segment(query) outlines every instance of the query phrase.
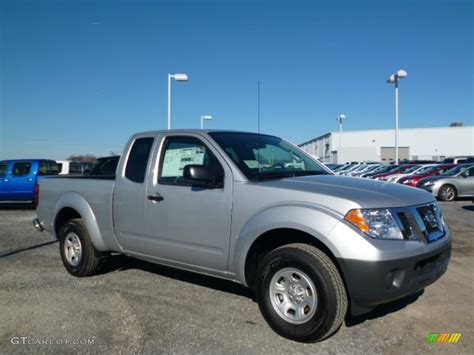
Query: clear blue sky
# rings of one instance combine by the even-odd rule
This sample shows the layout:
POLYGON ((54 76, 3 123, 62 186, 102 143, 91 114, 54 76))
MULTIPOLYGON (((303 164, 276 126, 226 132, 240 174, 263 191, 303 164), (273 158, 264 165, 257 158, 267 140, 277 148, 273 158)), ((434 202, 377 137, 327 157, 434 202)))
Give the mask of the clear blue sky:
POLYGON ((336 116, 343 112, 348 116, 344 130, 382 129, 394 127, 394 87, 385 83, 389 74, 401 68, 408 71, 408 77, 401 82, 401 127, 447 126, 455 120, 473 125, 473 2, 469 0, 355 1, 200 1, 42 1, 0 0, 0 61, 1 67, 0 158, 33 157, 64 158, 71 154, 107 154, 111 151, 120 151, 130 135, 138 131, 166 128, 167 73, 187 72, 190 82, 174 84, 174 128, 199 128, 199 115, 212 114, 216 120, 206 123, 209 128, 257 131, 257 81, 261 80, 261 126, 263 132, 279 135, 297 143, 337 129, 336 116))

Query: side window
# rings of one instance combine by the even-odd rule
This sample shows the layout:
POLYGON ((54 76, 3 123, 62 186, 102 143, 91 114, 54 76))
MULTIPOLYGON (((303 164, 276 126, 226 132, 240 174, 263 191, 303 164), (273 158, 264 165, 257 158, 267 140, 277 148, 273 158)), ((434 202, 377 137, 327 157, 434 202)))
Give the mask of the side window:
POLYGON ((58 173, 58 166, 55 162, 51 161, 40 161, 38 175, 57 175, 58 173))
POLYGON ((115 174, 117 169, 118 161, 117 159, 110 159, 101 166, 100 172, 105 175, 113 175, 115 174))
POLYGON ((191 185, 183 176, 184 167, 188 165, 202 165, 207 166, 217 181, 222 180, 224 175, 223 169, 219 162, 212 152, 208 149, 206 145, 197 138, 189 137, 171 137, 166 139, 160 161, 160 170, 158 183, 163 184, 191 185))
POLYGON ((140 138, 135 140, 131 149, 128 159, 125 172, 125 177, 130 180, 137 183, 143 183, 145 179, 146 169, 148 162, 151 149, 154 139, 150 137, 145 138, 140 138))
POLYGON ((469 169, 467 173, 467 176, 470 177, 474 177, 474 167, 473 167, 469 169))
POLYGON ((81 173, 81 168, 79 163, 74 162, 70 162, 69 165, 69 174, 76 173, 81 173))
POLYGON ((15 176, 25 176, 29 174, 31 170, 31 162, 16 162, 13 167, 13 171, 12 175, 15 176))
POLYGON ((5 177, 7 172, 8 166, 6 163, 0 163, 0 177, 5 177))

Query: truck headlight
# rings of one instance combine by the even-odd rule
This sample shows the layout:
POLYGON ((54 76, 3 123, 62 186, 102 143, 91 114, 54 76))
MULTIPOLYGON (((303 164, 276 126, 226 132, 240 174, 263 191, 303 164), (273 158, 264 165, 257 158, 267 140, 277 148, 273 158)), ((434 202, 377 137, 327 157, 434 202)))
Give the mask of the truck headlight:
POLYGON ((401 229, 388 209, 353 209, 348 212, 345 217, 345 220, 349 222, 366 235, 376 239, 388 239, 403 240, 404 238, 401 229))

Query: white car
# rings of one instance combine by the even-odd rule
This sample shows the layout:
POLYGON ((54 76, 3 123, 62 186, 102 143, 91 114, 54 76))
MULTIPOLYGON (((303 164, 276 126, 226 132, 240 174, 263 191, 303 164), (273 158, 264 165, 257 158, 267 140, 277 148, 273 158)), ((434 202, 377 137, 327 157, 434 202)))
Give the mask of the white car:
POLYGON ((87 171, 92 169, 93 165, 94 164, 88 163, 65 160, 59 160, 57 162, 59 170, 59 175, 69 175, 67 174, 76 175, 81 175, 85 173, 87 171))
POLYGON ((369 164, 364 164, 360 166, 354 170, 349 173, 348 176, 358 176, 364 173, 369 172, 375 169, 377 169, 375 168, 384 164, 378 163, 367 163, 369 164))
POLYGON ((391 175, 386 181, 391 182, 397 183, 400 179, 408 175, 421 174, 433 167, 438 165, 440 164, 426 164, 422 165, 417 165, 407 170, 403 173, 391 175))

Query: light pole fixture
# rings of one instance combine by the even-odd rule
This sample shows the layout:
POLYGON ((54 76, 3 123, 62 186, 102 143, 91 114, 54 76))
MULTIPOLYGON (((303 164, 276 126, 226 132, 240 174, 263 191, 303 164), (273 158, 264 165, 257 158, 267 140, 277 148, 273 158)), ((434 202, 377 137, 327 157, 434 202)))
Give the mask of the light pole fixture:
POLYGON ((168 74, 168 130, 172 129, 171 128, 171 85, 172 79, 176 80, 177 81, 188 81, 188 77, 187 74, 168 74))
POLYGON ((201 118, 201 129, 205 128, 204 127, 204 120, 211 120, 214 118, 210 115, 202 115, 201 118))
POLYGON ((339 122, 339 129, 340 133, 339 138, 339 144, 338 159, 338 163, 342 162, 342 130, 343 122, 346 118, 346 116, 345 114, 341 114, 337 117, 337 121, 339 122))
POLYGON ((399 161, 398 142, 399 116, 399 83, 398 85, 399 80, 404 78, 407 76, 407 72, 404 70, 399 70, 388 78, 387 83, 391 84, 395 84, 395 164, 398 164, 399 161))

